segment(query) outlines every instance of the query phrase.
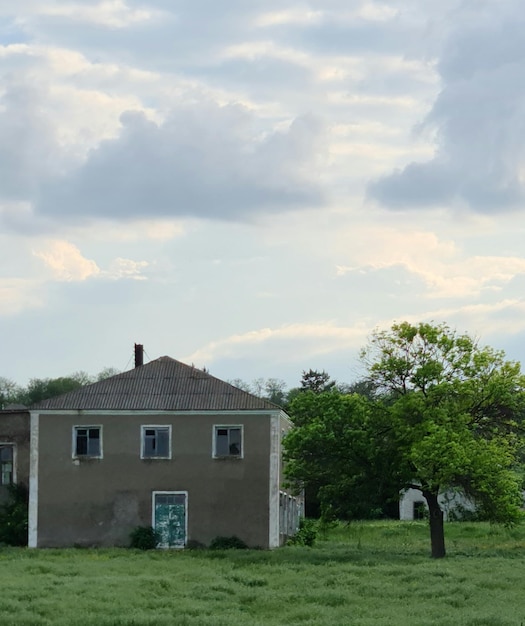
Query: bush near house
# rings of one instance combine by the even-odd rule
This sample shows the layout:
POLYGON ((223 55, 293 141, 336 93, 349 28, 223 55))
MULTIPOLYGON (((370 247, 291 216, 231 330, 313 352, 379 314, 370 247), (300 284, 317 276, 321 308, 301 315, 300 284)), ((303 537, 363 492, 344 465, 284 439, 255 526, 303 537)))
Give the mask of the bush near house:
POLYGON ((227 537, 223 536, 218 536, 212 540, 209 546, 211 550, 218 550, 241 549, 247 549, 248 547, 246 543, 236 536, 231 536, 227 537))
POLYGON ((151 550, 156 548, 159 542, 159 538, 158 534, 152 526, 139 526, 132 531, 130 535, 130 547, 133 548, 143 550, 151 550))
POLYGON ((28 501, 29 493, 27 487, 22 484, 12 484, 7 487, 9 495, 8 501, 0 507, 0 545, 3 544, 14 546, 27 546, 28 534, 28 501))
POLYGON ((311 547, 314 545, 317 538, 318 530, 318 524, 316 520, 305 518, 301 518, 299 524, 299 528, 296 534, 288 541, 289 545, 299 545, 311 547))

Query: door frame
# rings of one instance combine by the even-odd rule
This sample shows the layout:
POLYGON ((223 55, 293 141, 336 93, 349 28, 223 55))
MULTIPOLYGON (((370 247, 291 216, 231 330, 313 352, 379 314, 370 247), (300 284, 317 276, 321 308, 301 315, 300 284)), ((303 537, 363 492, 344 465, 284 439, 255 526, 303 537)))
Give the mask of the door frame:
POLYGON ((151 524, 154 530, 156 528, 155 523, 155 499, 156 495, 185 495, 185 518, 184 522, 185 532, 185 541, 183 546, 174 546, 171 548, 164 548, 167 549, 184 549, 187 543, 188 539, 188 491, 180 491, 172 490, 168 491, 164 490, 157 490, 152 492, 152 524, 151 524))

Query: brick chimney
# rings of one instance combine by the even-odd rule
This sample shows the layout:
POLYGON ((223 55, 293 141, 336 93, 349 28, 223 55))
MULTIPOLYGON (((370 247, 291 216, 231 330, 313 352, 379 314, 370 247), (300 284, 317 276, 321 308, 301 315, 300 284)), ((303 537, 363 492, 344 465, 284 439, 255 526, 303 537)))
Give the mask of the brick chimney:
POLYGON ((134 346, 135 364, 135 368, 143 365, 143 345, 141 344, 136 344, 136 342, 134 346))

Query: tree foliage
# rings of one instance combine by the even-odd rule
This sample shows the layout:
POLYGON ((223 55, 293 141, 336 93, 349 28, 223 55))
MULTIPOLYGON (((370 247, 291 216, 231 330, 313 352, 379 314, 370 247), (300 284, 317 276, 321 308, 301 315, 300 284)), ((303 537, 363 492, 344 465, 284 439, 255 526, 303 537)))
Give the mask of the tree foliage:
POLYGON ((336 387, 336 381, 330 379, 330 375, 325 371, 311 370, 303 371, 301 382, 301 391, 311 391, 314 393, 321 393, 332 390, 336 387))
POLYGON ((250 383, 238 378, 227 381, 234 386, 258 397, 266 399, 280 406, 286 406, 288 399, 288 394, 285 381, 275 378, 267 378, 269 379, 259 378, 255 379, 250 383))
POLYGON ((445 556, 443 514, 437 503, 437 496, 445 490, 456 490, 472 498, 485 516, 494 522, 513 523, 520 519, 522 501, 520 476, 515 471, 520 442, 518 434, 525 407, 525 380, 521 373, 519 364, 505 360, 504 353, 488 347, 482 347, 469 335, 456 333, 446 325, 419 324, 415 325, 405 322, 393 325, 389 331, 376 331, 361 354, 370 378, 385 394, 384 410, 389 414, 390 428, 388 437, 399 451, 404 487, 415 486, 421 490, 429 505, 432 554, 436 557, 445 556))
POLYGON ((345 395, 333 390, 319 393, 308 391, 298 395, 290 404, 289 411, 295 426, 284 440, 286 471, 289 480, 297 486, 304 487, 308 496, 319 499, 323 516, 327 518, 361 519, 377 516, 388 501, 397 497, 396 464, 391 454, 387 454, 382 436, 387 426, 384 412, 375 411, 373 405, 365 398, 356 394, 345 395))
POLYGON ((521 449, 520 434, 525 412, 525 381, 518 364, 506 360, 503 352, 481 346, 469 335, 456 333, 446 325, 421 324, 415 325, 404 322, 373 334, 361 357, 367 369, 366 393, 345 395, 336 391, 298 394, 289 407, 296 427, 285 440, 288 477, 296 483, 315 487, 325 510, 339 515, 355 517, 367 515, 401 490, 412 487, 420 489, 428 504, 432 553, 434 557, 445 556, 443 514, 437 499, 440 494, 451 491, 463 494, 475 502, 480 515, 492 521, 511 524, 521 519, 522 481, 518 469, 521 449))
POLYGON ((0 409, 5 408, 10 405, 19 403, 19 399, 22 393, 22 389, 16 383, 9 379, 4 377, 0 377, 0 409))
POLYGON ((115 368, 109 367, 104 369, 95 376, 90 376, 86 371, 78 371, 68 376, 53 378, 31 378, 26 387, 20 386, 6 378, 0 377, 0 409, 5 408, 10 405, 19 405, 30 406, 38 403, 42 401, 74 390, 80 387, 94 382, 99 381, 119 373, 115 368))

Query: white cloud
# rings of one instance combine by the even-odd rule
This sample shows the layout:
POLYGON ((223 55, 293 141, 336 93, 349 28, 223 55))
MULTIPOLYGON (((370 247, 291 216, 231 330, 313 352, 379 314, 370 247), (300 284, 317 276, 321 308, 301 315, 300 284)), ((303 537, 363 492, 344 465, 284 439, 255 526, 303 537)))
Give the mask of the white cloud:
POLYGON ((134 261, 130 259, 118 258, 111 262, 109 269, 102 274, 114 280, 122 279, 123 278, 137 280, 146 280, 146 277, 141 274, 143 268, 148 267, 149 263, 145 261, 134 261))
POLYGON ((323 11, 316 11, 297 9, 289 9, 287 10, 276 11, 263 13, 256 17, 255 21, 255 25, 262 28, 270 26, 289 24, 308 24, 320 21, 323 16, 323 11))
POLYGON ((299 356, 305 358, 334 351, 349 349, 354 349, 362 344, 370 329, 361 326, 357 327, 340 327, 330 323, 296 323, 277 328, 263 328, 228 337, 221 340, 212 342, 194 352, 186 357, 187 361, 199 363, 211 363, 218 358, 246 356, 256 350, 261 357, 266 352, 270 343, 280 354, 280 358, 289 361, 295 361, 299 356), (290 350, 290 344, 295 347, 290 350))
POLYGON ((100 274, 101 270, 94 261, 84 258, 79 249, 74 245, 66 241, 56 240, 51 241, 34 251, 34 255, 42 260, 51 271, 54 278, 59 281, 82 281, 100 274))
POLYGON ((44 16, 68 18, 74 20, 112 28, 125 28, 137 23, 148 22, 154 19, 159 19, 162 14, 158 11, 139 9, 132 9, 122 0, 103 0, 95 4, 91 3, 87 4, 78 2, 71 2, 59 4, 41 3, 37 5, 39 14, 44 16))
POLYGON ((369 274, 375 271, 388 268, 402 267, 415 276, 419 277, 426 286, 426 298, 451 298, 466 299, 478 296, 485 290, 500 290, 517 276, 525 274, 525 260, 520 257, 490 256, 468 256, 452 241, 441 241, 434 233, 411 231, 401 233, 393 230, 376 229, 373 234, 369 233, 370 239, 365 237, 366 241, 373 240, 373 244, 366 247, 358 245, 355 251, 356 266, 336 265, 336 274, 342 276, 352 273, 369 274))

